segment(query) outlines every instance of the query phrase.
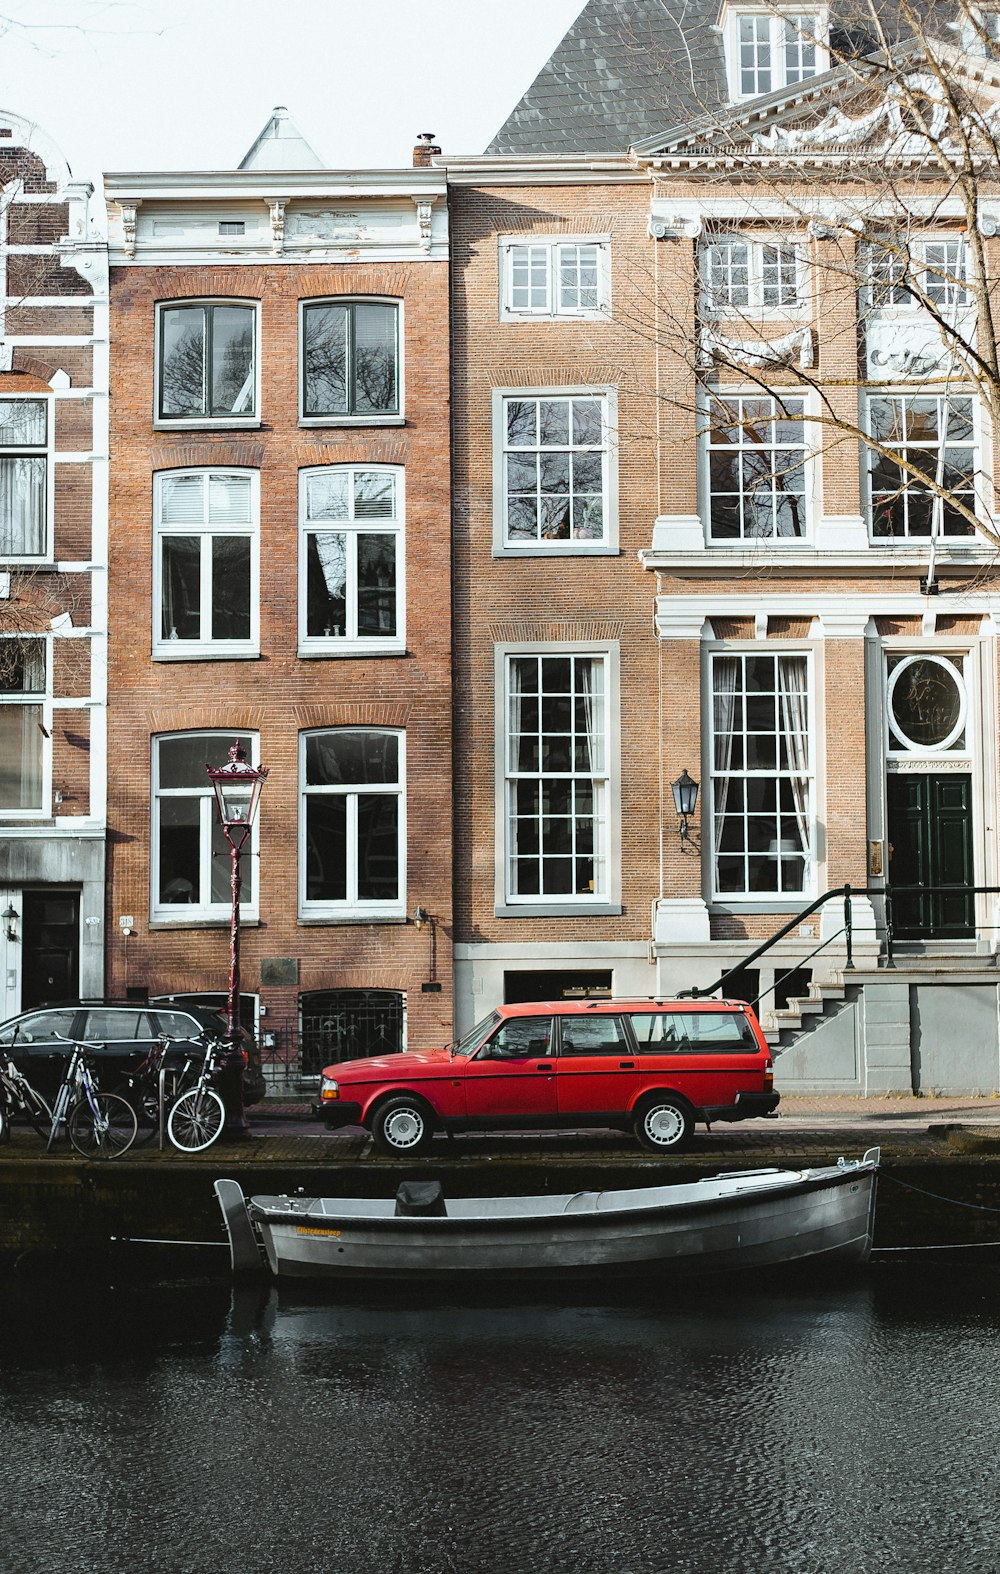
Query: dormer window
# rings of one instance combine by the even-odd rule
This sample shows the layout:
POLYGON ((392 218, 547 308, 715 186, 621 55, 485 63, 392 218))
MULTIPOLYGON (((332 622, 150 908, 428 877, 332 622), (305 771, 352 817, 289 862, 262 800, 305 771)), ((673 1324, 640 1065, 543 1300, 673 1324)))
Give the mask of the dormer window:
POLYGON ((731 100, 746 100, 806 81, 828 68, 827 19, 824 11, 801 11, 783 6, 735 6, 727 4, 724 8, 723 27, 731 100))

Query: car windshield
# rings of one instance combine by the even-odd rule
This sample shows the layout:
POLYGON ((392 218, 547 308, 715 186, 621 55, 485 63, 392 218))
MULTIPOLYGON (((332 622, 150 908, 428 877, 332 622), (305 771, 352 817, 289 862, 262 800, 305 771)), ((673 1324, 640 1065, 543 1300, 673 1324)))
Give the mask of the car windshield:
POLYGON ((456 1056, 472 1056, 496 1025, 499 1019, 498 1013, 492 1012, 489 1017, 480 1022, 465 1035, 451 1046, 451 1055, 456 1056))

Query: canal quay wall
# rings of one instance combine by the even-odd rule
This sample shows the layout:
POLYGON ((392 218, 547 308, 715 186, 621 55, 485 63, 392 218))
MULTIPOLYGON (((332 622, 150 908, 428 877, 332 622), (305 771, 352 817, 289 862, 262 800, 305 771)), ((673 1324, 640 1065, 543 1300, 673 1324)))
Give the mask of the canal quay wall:
MULTIPOLYGON (((876 1218, 875 1246, 892 1248, 1000 1244, 1000 1128, 963 1123, 883 1135, 861 1127, 809 1132, 775 1131, 734 1140, 705 1135, 685 1155, 646 1156, 627 1139, 603 1133, 542 1138, 440 1140, 427 1158, 402 1162, 375 1154, 367 1137, 288 1136, 259 1137, 194 1156, 142 1148, 110 1163, 88 1162, 66 1152, 46 1154, 35 1136, 17 1132, 0 1152, 0 1258, 9 1263, 48 1254, 68 1254, 97 1264, 118 1253, 123 1239, 223 1243, 224 1236, 212 1184, 220 1175, 236 1179, 247 1193, 392 1197, 403 1179, 438 1179, 446 1196, 549 1193, 682 1182, 733 1169, 813 1167, 860 1156, 867 1147, 881 1144, 882 1160, 876 1218)), ((204 1268, 219 1271, 227 1266, 223 1253, 203 1252, 204 1268)))

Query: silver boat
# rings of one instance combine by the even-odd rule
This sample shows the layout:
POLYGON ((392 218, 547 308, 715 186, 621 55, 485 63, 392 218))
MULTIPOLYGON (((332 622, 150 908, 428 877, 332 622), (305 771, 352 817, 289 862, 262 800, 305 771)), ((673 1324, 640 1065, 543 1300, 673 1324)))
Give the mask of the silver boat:
POLYGON ((544 1278, 642 1275, 691 1276, 794 1263, 861 1262, 870 1255, 879 1149, 871 1148, 859 1159, 806 1170, 763 1169, 726 1173, 689 1183, 555 1195, 444 1199, 438 1183, 404 1182, 394 1199, 374 1199, 257 1195, 248 1200, 236 1181, 221 1179, 214 1184, 228 1232, 234 1273, 260 1270, 263 1258, 278 1279, 387 1279, 544 1278))

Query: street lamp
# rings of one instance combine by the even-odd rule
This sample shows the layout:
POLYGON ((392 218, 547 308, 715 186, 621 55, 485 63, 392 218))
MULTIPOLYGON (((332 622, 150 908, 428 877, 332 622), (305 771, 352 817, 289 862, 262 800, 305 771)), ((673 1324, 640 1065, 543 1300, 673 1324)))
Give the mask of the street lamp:
POLYGON ((237 739, 231 746, 227 765, 206 767, 215 796, 220 826, 230 847, 232 908, 231 915, 227 1037, 230 1049, 221 1089, 226 1106, 227 1124, 231 1131, 242 1134, 247 1130, 242 1101, 243 1054, 240 1045, 240 930, 241 856, 252 829, 263 784, 269 774, 267 768, 249 766, 241 741, 237 739))

